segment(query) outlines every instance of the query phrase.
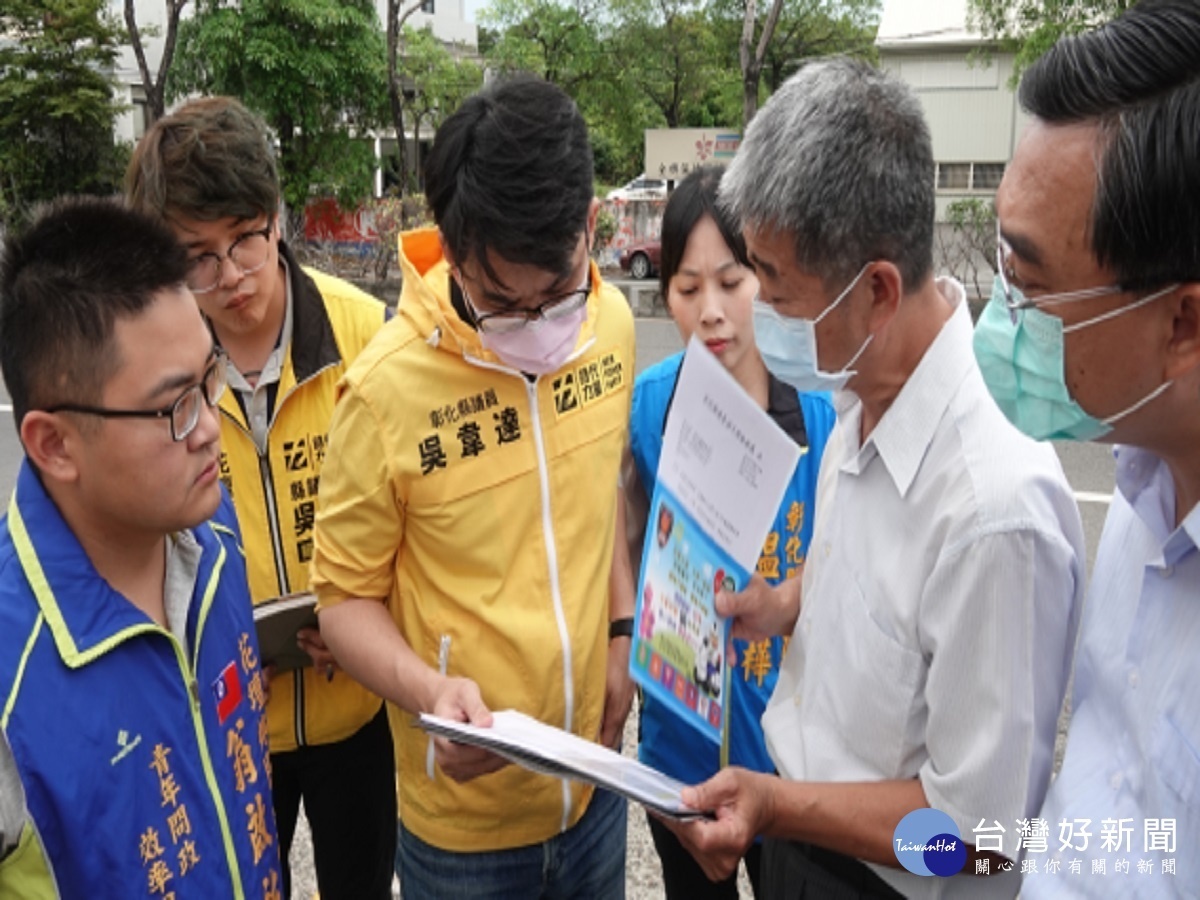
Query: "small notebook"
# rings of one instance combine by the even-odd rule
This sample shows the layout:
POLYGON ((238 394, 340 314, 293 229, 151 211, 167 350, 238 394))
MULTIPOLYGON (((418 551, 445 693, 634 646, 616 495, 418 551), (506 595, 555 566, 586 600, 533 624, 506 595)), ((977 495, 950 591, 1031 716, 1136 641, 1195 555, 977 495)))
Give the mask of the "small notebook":
POLYGON ((298 646, 296 636, 301 628, 316 628, 318 623, 315 609, 316 597, 312 592, 299 592, 269 599, 255 606, 254 615, 262 666, 273 665, 280 672, 313 665, 311 657, 298 646))

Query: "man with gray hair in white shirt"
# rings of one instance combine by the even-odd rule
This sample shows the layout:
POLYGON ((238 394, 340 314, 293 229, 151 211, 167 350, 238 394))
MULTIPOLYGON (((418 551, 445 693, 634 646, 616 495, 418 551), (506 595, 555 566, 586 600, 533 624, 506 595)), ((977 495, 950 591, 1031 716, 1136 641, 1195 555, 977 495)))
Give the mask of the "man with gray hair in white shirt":
POLYGON ((778 777, 729 768, 683 796, 693 807, 715 811, 716 819, 672 826, 711 877, 723 877, 757 835, 764 835, 763 894, 770 898, 1013 897, 1020 886, 1021 822, 1036 816, 1050 779, 1058 716, 1066 686, 1085 576, 1085 550, 1077 506, 1052 447, 1028 440, 1009 423, 988 394, 972 351, 972 322, 961 285, 933 275, 934 163, 929 132, 917 100, 904 85, 862 62, 834 58, 804 67, 773 96, 756 117, 722 184, 721 199, 740 218, 761 291, 754 310, 756 341, 771 372, 802 390, 833 390, 839 420, 822 462, 811 547, 799 591, 769 587, 757 577, 743 594, 719 597, 718 609, 735 618, 735 633, 756 639, 776 632, 793 635, 763 725, 778 777))

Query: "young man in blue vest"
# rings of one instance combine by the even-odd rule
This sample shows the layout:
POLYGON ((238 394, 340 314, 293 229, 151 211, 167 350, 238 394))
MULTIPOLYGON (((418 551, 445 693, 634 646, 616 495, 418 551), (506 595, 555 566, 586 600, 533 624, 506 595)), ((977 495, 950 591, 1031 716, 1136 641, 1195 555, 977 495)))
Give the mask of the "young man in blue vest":
MULTIPOLYGON (((9 239, 0 268, 0 363, 25 454, 0 532, 0 717, 27 797, 31 834, 45 856, 40 876, 27 873, 17 896, 41 897, 52 881, 63 897, 278 898, 281 885, 267 755, 263 684, 237 528, 219 480, 217 403, 225 387, 223 361, 186 285, 186 255, 167 229, 106 201, 74 198, 49 209, 23 234, 9 239)), ((0 871, 29 858, 19 851, 0 863, 0 871)))

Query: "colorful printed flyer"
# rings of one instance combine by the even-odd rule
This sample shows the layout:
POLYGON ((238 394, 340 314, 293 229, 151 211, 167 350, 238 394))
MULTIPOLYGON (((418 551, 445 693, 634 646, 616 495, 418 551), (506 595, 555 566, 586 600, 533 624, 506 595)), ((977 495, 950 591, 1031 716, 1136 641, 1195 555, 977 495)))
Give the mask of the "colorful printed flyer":
POLYGON ((802 450, 739 385, 702 343, 693 338, 687 348, 668 415, 654 493, 651 499, 639 581, 630 667, 634 680, 710 741, 721 743, 727 721, 729 626, 714 610, 718 590, 739 591, 747 584, 802 450))

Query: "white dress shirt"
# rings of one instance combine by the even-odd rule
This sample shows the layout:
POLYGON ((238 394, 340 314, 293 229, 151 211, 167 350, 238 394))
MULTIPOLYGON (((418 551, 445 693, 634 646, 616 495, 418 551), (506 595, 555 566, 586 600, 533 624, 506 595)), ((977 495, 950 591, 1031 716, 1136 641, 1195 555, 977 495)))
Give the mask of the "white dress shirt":
POLYGON ((1200 897, 1200 685, 1200 506, 1191 509, 1177 528, 1175 486, 1167 466, 1153 453, 1124 446, 1117 451, 1117 487, 1100 542, 1082 623, 1074 692, 1074 710, 1062 769, 1050 789, 1040 816, 1047 824, 1050 842, 1046 852, 1028 856, 1038 867, 1024 876, 1022 897, 1200 897))
MULTIPOLYGON (((937 287, 955 310, 868 439, 860 443, 861 403, 848 391, 835 396, 839 419, 822 463, 812 543, 802 582, 802 609, 763 723, 771 756, 785 779, 825 782, 863 782, 919 777, 929 804, 953 817, 965 841, 990 848, 973 833, 977 826, 1003 826, 1003 855, 1017 860, 1015 820, 1036 814, 1050 778, 1057 719, 1063 697, 1084 584, 1086 553, 1077 506, 1052 446, 1027 439, 1007 421, 987 392, 972 351, 972 324, 960 284, 941 278, 937 287)), ((917 876, 902 869, 871 867, 906 897, 1015 896, 1020 872, 1014 871, 990 878, 917 876)))

